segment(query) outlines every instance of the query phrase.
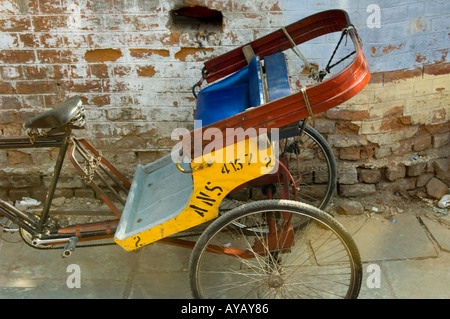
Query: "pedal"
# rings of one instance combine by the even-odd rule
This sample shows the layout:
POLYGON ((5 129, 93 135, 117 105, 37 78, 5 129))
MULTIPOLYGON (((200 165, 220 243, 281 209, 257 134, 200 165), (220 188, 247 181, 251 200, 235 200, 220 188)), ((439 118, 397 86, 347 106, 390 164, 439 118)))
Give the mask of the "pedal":
POLYGON ((64 250, 61 256, 61 257, 65 258, 70 257, 72 253, 76 247, 78 241, 78 237, 77 236, 73 236, 73 238, 72 236, 66 245, 65 244, 64 250))

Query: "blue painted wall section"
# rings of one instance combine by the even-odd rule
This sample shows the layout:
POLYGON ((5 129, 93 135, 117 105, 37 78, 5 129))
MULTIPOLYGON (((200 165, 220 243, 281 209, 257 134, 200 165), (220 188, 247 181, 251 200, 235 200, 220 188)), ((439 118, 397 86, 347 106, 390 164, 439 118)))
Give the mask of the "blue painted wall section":
MULTIPOLYGON (((450 1, 446 0, 423 1, 409 0, 398 1, 376 0, 361 0, 357 1, 341 0, 334 1, 330 0, 280 0, 279 5, 284 15, 286 24, 292 23, 300 18, 328 9, 342 9, 348 12, 351 20, 357 29, 363 42, 363 47, 372 72, 378 72, 419 68, 424 65, 450 61, 450 57, 448 53, 450 45, 450 1)), ((310 44, 306 44, 302 46, 307 58, 313 60, 321 55, 321 52, 333 50, 336 42, 325 36, 310 44)), ((322 60, 318 65, 322 67, 322 60)))

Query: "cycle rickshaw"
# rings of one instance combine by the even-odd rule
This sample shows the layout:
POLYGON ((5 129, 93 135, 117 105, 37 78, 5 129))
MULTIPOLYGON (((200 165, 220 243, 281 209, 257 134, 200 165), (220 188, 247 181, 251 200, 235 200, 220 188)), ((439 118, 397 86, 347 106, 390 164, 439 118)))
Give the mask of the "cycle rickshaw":
MULTIPOLYGON (((276 139, 285 140, 314 130, 306 126, 305 119, 342 103, 361 91, 371 78, 359 37, 346 12, 341 10, 330 10, 310 16, 238 48, 205 62, 201 80, 193 88, 197 101, 196 119, 203 122, 184 136, 180 147, 161 159, 146 165, 139 165, 131 183, 87 141, 75 137, 74 130, 84 127, 85 118, 80 96, 72 97, 59 106, 29 120, 24 127, 29 129, 27 137, 0 138, 0 149, 54 147, 60 148, 51 183, 40 216, 22 211, 0 199, 0 213, 8 220, 2 224, 3 232, 19 232, 26 243, 37 249, 62 248, 63 256, 68 256, 85 242, 109 238, 126 250, 131 251, 155 242, 192 248, 189 271, 193 297, 205 298, 356 298, 359 292, 362 274, 360 255, 352 238, 334 218, 322 210, 334 191, 335 177, 330 177, 324 194, 315 207, 297 200, 302 194, 298 187, 301 176, 294 177, 285 158, 277 155, 276 139), (49 211, 63 162, 66 154, 88 185, 92 186, 117 218, 94 223, 59 226, 51 221, 49 211), (338 47, 344 37, 351 39, 355 50, 331 66, 335 50, 326 68, 320 72, 306 61, 296 46, 317 37, 334 32, 341 32, 338 47), (317 84, 294 93, 291 88, 284 52, 292 48, 306 64, 317 84), (229 193, 252 184, 266 185, 266 199, 247 203, 219 215, 219 206, 229 193), (352 56, 351 62, 339 72, 325 79, 333 66, 352 56), (207 225, 195 241, 183 232, 199 225, 207 225), (274 184, 280 185, 279 198, 274 199, 274 184), (203 137, 212 130, 216 138, 212 141, 203 137), (203 81, 212 84, 197 92, 203 81), (229 129, 233 129, 233 138, 228 138, 229 129), (119 209, 115 201, 124 206, 119 209), (249 137, 249 131, 257 133, 249 137)), ((299 155, 303 146, 293 143, 290 152, 299 155)))

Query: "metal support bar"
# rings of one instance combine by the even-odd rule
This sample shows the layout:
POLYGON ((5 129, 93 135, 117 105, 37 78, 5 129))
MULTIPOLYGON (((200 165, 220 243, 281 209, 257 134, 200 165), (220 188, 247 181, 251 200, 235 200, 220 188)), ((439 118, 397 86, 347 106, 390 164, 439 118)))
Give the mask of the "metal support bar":
POLYGON ((71 131, 67 132, 63 141, 60 146, 59 154, 58 155, 53 174, 53 176, 48 192, 44 201, 44 205, 43 210, 39 224, 39 231, 45 225, 48 219, 50 207, 51 205, 56 188, 61 171, 67 149, 68 149, 70 132, 71 131))
POLYGON ((8 137, 4 138, 4 137, 0 138, 0 149, 6 149, 29 148, 40 148, 55 147, 59 147, 64 139, 65 135, 57 135, 55 136, 45 136, 37 138, 33 143, 29 137, 8 137))

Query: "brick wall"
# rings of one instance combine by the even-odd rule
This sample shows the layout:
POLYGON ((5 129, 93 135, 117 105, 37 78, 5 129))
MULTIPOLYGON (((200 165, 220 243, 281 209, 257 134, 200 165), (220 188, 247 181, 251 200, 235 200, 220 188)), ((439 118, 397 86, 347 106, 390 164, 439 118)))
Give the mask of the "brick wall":
MULTIPOLYGON (((401 1, 394 4, 384 1, 377 2, 381 10, 381 28, 367 26, 371 12, 367 12, 370 1, 360 1, 355 5, 349 2, 321 1, 267 0, 261 1, 203 0, 2 0, 0 6, 0 136, 24 135, 23 123, 30 117, 74 95, 81 95, 86 106, 89 129, 76 133, 87 138, 112 162, 131 177, 137 163, 148 163, 168 152, 174 143, 170 138, 172 130, 177 127, 192 127, 194 100, 189 89, 199 78, 203 61, 318 11, 334 8, 346 8, 363 41, 365 50, 373 75, 371 83, 357 96, 348 102, 313 119, 314 126, 327 137, 339 161, 339 191, 344 195, 356 195, 354 188, 371 192, 388 187, 411 189, 417 186, 422 173, 442 175, 442 165, 448 165, 449 135, 449 83, 448 32, 449 4, 445 1, 401 1), (177 23, 171 11, 182 7, 200 5, 222 12, 222 23, 213 25, 177 23), (399 164, 399 175, 389 173, 394 164, 399 164), (421 173, 415 176, 423 165, 419 165, 414 174, 412 167, 420 163, 426 163, 421 173)), ((42 185, 48 185, 51 174, 51 162, 57 157, 54 150, 13 150, 0 152, 0 197, 42 196, 42 185)), ((311 61, 323 68, 334 47, 337 37, 330 35, 300 48, 311 61)), ((81 179, 72 176, 68 165, 64 170, 60 193, 66 196, 85 191, 81 179)), ((293 56, 289 54, 289 63, 296 72, 291 82, 298 88, 308 83, 302 69, 293 56)))
POLYGON ((395 192, 418 190, 426 191, 425 186, 434 176, 450 186, 449 164, 450 146, 450 127, 449 116, 450 95, 448 90, 450 86, 449 63, 441 63, 407 71, 402 70, 398 71, 380 72, 373 74, 371 82, 361 93, 345 103, 314 118, 314 125, 327 139, 334 150, 338 163, 338 175, 339 191, 342 196, 362 196, 375 193, 381 190, 389 190, 395 192))
MULTIPOLYGON (((450 185, 450 130, 449 126, 450 106, 450 61, 448 56, 450 39, 449 27, 450 13, 450 1, 418 1, 414 0, 390 1, 378 1, 364 0, 356 2, 322 1, 306 1, 306 6, 297 0, 284 0, 279 2, 287 23, 295 21, 297 17, 336 7, 346 10, 362 39, 364 49, 372 74, 372 80, 362 92, 351 100, 318 116, 314 121, 314 126, 325 136, 334 149, 338 164, 338 190, 342 196, 360 196, 387 189, 396 192, 416 190, 427 192, 426 186, 433 176, 450 185)), ((317 39, 315 43, 302 45, 304 54, 320 66, 325 65, 327 56, 323 58, 320 51, 330 52, 335 46, 336 38, 330 36, 317 39)))

